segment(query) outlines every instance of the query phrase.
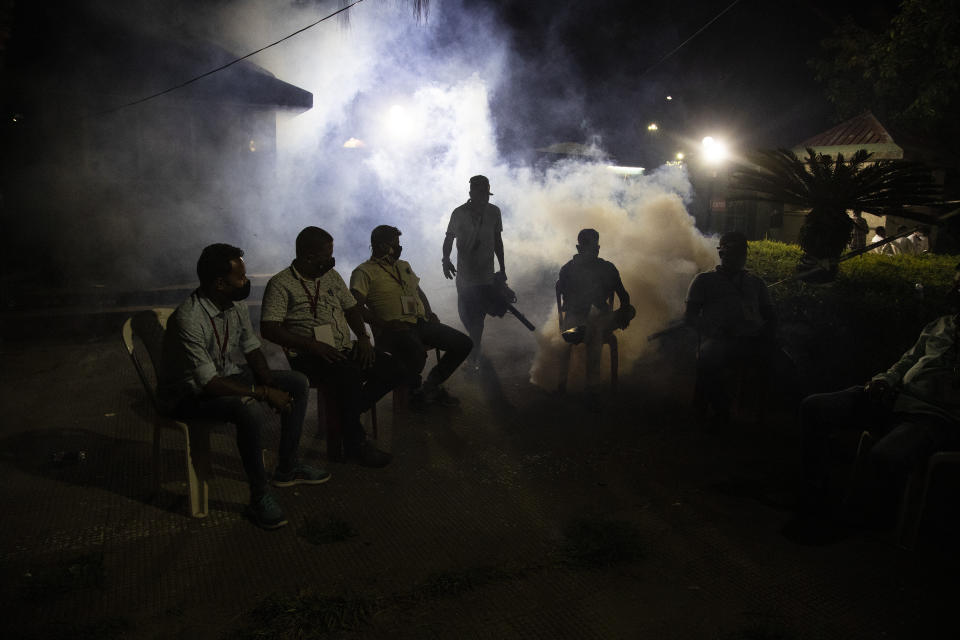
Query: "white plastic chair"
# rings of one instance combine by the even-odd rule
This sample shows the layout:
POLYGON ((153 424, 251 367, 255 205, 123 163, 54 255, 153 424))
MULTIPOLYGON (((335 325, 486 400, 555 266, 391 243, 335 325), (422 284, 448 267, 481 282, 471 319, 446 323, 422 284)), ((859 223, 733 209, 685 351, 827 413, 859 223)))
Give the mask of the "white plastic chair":
POLYGON ((205 518, 208 514, 209 479, 213 477, 210 455, 210 427, 221 423, 198 420, 187 422, 163 416, 159 409, 156 396, 156 381, 162 342, 167 319, 174 310, 169 308, 158 308, 140 312, 125 321, 122 330, 122 341, 155 411, 153 437, 153 487, 155 495, 159 494, 162 481, 161 443, 163 430, 168 429, 183 434, 185 445, 185 454, 191 515, 196 518, 205 518))

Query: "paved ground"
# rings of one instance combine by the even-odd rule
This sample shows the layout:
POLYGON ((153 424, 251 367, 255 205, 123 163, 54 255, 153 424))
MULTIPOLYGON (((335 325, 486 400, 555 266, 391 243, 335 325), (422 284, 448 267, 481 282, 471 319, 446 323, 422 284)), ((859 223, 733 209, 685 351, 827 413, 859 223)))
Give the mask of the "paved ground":
MULTIPOLYGON (((599 416, 585 412, 580 397, 553 395, 528 384, 526 372, 533 348, 511 346, 523 333, 512 328, 488 335, 490 365, 479 378, 457 373, 450 386, 464 406, 391 416, 388 399, 381 406, 380 444, 397 458, 383 471, 334 464, 328 485, 277 490, 292 525, 272 533, 259 530, 243 516, 246 489, 229 431, 214 436, 216 478, 211 487, 211 516, 200 521, 187 517, 181 443, 168 433, 164 491, 157 501, 149 495, 151 418, 141 388, 115 335, 56 341, 5 342, 0 357, 4 419, 0 432, 3 528, 0 532, 0 637, 53 638, 309 638, 938 638, 958 637, 955 608, 957 557, 941 544, 925 544, 922 552, 901 551, 886 536, 859 534, 822 548, 797 546, 778 533, 790 515, 779 503, 796 474, 796 425, 788 410, 772 412, 764 425, 746 424, 715 435, 694 427, 687 406, 689 364, 682 353, 648 360, 622 378, 620 392, 599 416), (51 453, 85 451, 84 461, 53 463, 51 453)), ((303 441, 305 455, 322 463, 323 444, 311 436, 303 441)), ((316 430, 314 399, 308 414, 308 433, 316 430)))

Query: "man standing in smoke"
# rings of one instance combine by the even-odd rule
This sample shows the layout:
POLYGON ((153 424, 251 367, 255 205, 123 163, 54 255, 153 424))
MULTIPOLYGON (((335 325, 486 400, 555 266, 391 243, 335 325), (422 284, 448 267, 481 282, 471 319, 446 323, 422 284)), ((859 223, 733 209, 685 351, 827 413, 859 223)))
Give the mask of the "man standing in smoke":
POLYGON ((378 347, 388 351, 404 364, 415 403, 424 405, 437 403, 455 407, 460 402, 448 393, 441 385, 469 355, 473 345, 468 336, 457 330, 442 323, 432 310, 429 301, 419 285, 420 279, 413 271, 409 263, 401 259, 400 230, 389 225, 380 225, 373 229, 371 236, 372 257, 357 267, 352 273, 350 281, 351 292, 363 310, 365 319, 372 327, 378 347), (426 363, 428 347, 441 349, 444 353, 421 386, 421 374, 426 363))
POLYGON ((705 414, 709 407, 713 408, 717 421, 722 424, 728 422, 731 401, 728 383, 734 368, 744 364, 761 364, 768 361, 773 352, 776 327, 776 313, 766 285, 763 280, 745 270, 748 247, 746 237, 741 232, 733 231, 721 235, 718 250, 721 263, 715 270, 697 274, 688 289, 684 322, 698 331, 700 340, 694 401, 695 409, 705 414))
POLYGON ((170 316, 164 336, 157 396, 165 413, 177 418, 197 418, 229 421, 236 425, 236 438, 242 464, 250 486, 250 514, 258 525, 266 529, 275 529, 287 524, 287 519, 269 490, 262 457, 261 431, 269 424, 267 407, 281 413, 281 430, 278 465, 272 484, 282 487, 304 484, 321 484, 331 477, 327 471, 298 463, 297 452, 307 405, 309 386, 308 379, 296 371, 270 370, 260 348, 261 343, 253 331, 245 299, 251 291, 240 249, 226 244, 213 244, 204 249, 196 265, 200 286, 170 316), (238 367, 231 356, 235 351, 242 351, 246 364, 238 367))
POLYGON ((561 268, 557 283, 557 292, 560 297, 563 316, 562 330, 566 339, 573 343, 583 342, 586 346, 586 380, 591 409, 599 409, 600 366, 602 345, 605 337, 616 328, 625 329, 635 315, 629 296, 623 285, 619 272, 613 263, 599 258, 599 233, 593 229, 582 229, 578 235, 577 254, 561 268), (619 298, 620 306, 615 312, 612 307, 614 294, 619 298))
POLYGON ((476 175, 469 179, 470 188, 468 201, 454 210, 451 215, 443 245, 442 265, 444 276, 448 279, 456 278, 459 316, 474 345, 469 360, 469 367, 475 371, 479 369, 481 353, 481 340, 487 308, 487 299, 491 294, 495 279, 494 268, 494 255, 499 263, 499 272, 495 276, 506 280, 502 235, 502 222, 500 209, 488 202, 491 195, 489 180, 484 175, 476 175), (457 265, 452 264, 450 256, 455 238, 457 249, 457 265))
POLYGON ((368 467, 384 467, 391 461, 391 456, 373 446, 366 438, 359 416, 402 381, 403 370, 388 354, 375 350, 365 329, 361 308, 334 267, 333 238, 324 230, 313 226, 304 228, 296 238, 296 257, 290 266, 270 279, 264 292, 260 326, 263 337, 285 348, 292 369, 300 371, 313 381, 333 388, 337 410, 344 435, 343 452, 335 449, 328 453, 333 460, 348 459, 368 467), (351 341, 350 330, 356 335, 357 341, 351 341))

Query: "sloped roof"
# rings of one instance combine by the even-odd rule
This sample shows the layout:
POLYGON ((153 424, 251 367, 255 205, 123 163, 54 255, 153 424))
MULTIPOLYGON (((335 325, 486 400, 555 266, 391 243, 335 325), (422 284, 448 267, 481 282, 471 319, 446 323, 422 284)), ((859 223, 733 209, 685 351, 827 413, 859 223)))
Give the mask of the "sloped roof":
POLYGON ((893 138, 889 133, 871 112, 867 111, 828 130, 803 141, 800 146, 807 147, 849 146, 879 144, 895 144, 893 138))
POLYGON ((794 151, 802 156, 807 149, 812 149, 817 153, 849 156, 861 149, 870 153, 873 160, 904 159, 904 149, 894 141, 893 137, 872 113, 867 111, 826 131, 811 137, 794 147, 794 151))

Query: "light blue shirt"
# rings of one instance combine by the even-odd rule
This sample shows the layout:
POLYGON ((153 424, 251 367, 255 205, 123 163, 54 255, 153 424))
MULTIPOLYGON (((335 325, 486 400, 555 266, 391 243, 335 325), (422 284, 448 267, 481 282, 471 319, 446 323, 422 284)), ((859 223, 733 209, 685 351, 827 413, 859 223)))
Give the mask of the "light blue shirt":
POLYGON ((221 310, 197 288, 174 312, 168 320, 162 350, 158 396, 161 407, 172 409, 184 396, 200 394, 205 386, 215 377, 228 377, 242 372, 233 356, 238 352, 248 354, 262 345, 253 330, 247 306, 244 302, 235 302, 225 310, 221 310))

